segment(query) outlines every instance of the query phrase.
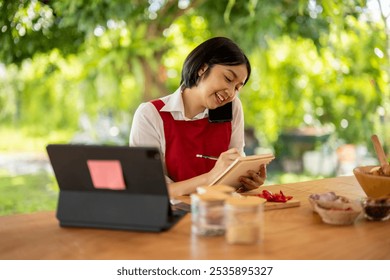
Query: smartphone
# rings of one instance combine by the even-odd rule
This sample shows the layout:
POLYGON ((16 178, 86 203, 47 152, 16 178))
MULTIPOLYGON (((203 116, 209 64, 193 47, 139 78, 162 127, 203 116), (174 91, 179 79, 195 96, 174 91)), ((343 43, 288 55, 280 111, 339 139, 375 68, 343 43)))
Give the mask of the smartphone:
POLYGON ((209 122, 228 122, 232 121, 232 102, 230 102, 228 103, 215 109, 213 109, 209 110, 209 122))

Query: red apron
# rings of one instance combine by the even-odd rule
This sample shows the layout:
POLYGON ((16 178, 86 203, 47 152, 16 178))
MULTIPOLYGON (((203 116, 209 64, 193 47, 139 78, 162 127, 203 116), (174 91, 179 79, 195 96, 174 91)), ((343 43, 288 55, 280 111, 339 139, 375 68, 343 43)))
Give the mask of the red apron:
POLYGON ((228 150, 230 142, 232 129, 231 122, 217 123, 210 123, 207 118, 192 121, 174 120, 170 112, 160 112, 161 108, 165 105, 163 101, 159 99, 150 102, 155 106, 163 121, 166 145, 165 160, 168 175, 174 182, 185 180, 205 173, 211 170, 215 164, 214 160, 195 157, 199 154, 218 157, 223 152, 228 150))

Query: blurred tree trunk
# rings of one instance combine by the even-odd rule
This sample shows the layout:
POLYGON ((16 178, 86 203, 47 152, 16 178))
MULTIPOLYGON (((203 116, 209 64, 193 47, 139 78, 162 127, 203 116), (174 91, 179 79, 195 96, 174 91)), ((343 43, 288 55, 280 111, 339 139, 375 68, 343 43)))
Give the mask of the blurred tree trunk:
MULTIPOLYGON (((142 99, 142 101, 148 101, 169 94, 166 84, 166 77, 165 68, 162 62, 163 55, 168 49, 168 47, 160 45, 158 49, 154 49, 153 52, 152 57, 141 57, 140 60, 143 72, 144 80, 144 89, 142 99)), ((177 0, 168 0, 158 12, 158 16, 160 20, 151 21, 148 26, 146 42, 152 42, 162 37, 164 30, 170 27, 174 21, 190 10, 195 8, 206 0, 194 0, 185 8, 179 8, 177 0)))
POLYGON ((144 82, 144 89, 143 94, 142 101, 149 101, 156 98, 169 94, 168 90, 166 86, 165 81, 163 78, 165 75, 165 70, 160 62, 161 62, 162 53, 155 53, 153 60, 157 62, 157 64, 152 64, 150 59, 143 57, 140 58, 141 64, 143 70, 144 82))

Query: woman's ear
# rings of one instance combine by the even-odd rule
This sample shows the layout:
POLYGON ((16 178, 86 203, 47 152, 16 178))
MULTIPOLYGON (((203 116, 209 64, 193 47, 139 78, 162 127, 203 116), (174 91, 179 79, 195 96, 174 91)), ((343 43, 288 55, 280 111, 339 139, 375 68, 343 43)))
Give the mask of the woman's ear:
POLYGON ((203 64, 202 67, 200 67, 198 71, 198 75, 199 77, 203 75, 207 70, 208 69, 208 65, 207 64, 203 64))

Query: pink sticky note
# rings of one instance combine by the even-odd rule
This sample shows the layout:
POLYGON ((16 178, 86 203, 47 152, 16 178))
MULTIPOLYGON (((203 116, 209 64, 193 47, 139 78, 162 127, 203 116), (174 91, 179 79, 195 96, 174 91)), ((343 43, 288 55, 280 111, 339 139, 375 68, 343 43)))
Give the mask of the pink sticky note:
POLYGON ((125 185, 122 170, 121 163, 117 160, 87 160, 87 163, 90 173, 94 187, 98 189, 108 189, 121 190, 125 189, 125 185))

